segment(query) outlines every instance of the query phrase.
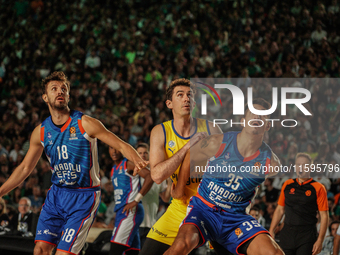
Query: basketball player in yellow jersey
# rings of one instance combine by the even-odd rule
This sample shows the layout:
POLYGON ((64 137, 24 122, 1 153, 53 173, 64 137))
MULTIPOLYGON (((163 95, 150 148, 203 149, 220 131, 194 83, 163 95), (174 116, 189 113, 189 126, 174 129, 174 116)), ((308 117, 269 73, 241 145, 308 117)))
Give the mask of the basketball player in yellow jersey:
MULTIPOLYGON (((194 92, 190 86, 190 81, 186 79, 178 79, 173 81, 167 89, 166 93, 167 99, 166 104, 168 108, 172 110, 173 115, 173 119, 158 125, 153 128, 150 138, 150 163, 152 179, 158 184, 170 177, 176 186, 178 177, 180 166, 189 148, 206 136, 212 134, 222 133, 218 126, 213 127, 213 123, 200 119, 195 119, 191 117, 191 111, 195 104, 193 97, 194 92)), ((180 224, 185 217, 188 203, 178 199, 173 199, 167 210, 151 229, 139 255, 156 255, 163 254, 173 243, 178 232, 180 224)), ((199 184, 199 179, 193 179, 189 178, 186 184, 186 188, 185 193, 189 196, 195 195, 199 184)))

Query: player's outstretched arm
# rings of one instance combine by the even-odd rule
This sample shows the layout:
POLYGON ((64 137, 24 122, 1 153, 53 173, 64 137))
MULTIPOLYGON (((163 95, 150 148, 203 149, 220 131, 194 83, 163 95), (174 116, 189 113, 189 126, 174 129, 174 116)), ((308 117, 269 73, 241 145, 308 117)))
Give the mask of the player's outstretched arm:
POLYGON ((85 131, 89 136, 93 138, 97 138, 108 145, 120 151, 128 160, 132 161, 135 165, 135 172, 139 171, 148 165, 148 162, 143 160, 132 146, 122 140, 114 134, 108 130, 106 128, 100 121, 94 118, 84 115, 83 114, 82 120, 82 124, 85 131))
POLYGON ((31 136, 30 145, 29 149, 25 157, 22 162, 13 172, 9 178, 0 188, 0 197, 6 194, 15 188, 25 180, 34 169, 43 151, 43 147, 40 141, 40 130, 41 124, 34 129, 34 130, 31 136))
POLYGON ((196 172, 196 166, 201 166, 202 164, 206 164, 207 160, 215 155, 220 147, 223 139, 223 134, 219 134, 215 135, 209 136, 200 141, 196 144, 187 152, 182 164, 179 172, 178 181, 175 187, 173 183, 172 195, 174 198, 186 200, 190 198, 186 197, 185 190, 186 183, 190 177, 190 174, 197 175, 201 175, 204 173, 196 172))
POLYGON ((186 153, 190 147, 192 145, 198 142, 198 141, 207 135, 203 133, 198 133, 194 135, 186 145, 185 145, 177 152, 171 157, 167 159, 166 158, 164 150, 164 143, 165 139, 163 129, 161 125, 157 125, 152 129, 150 139, 150 162, 151 176, 154 181, 159 184, 173 174, 182 162, 184 158, 186 153))

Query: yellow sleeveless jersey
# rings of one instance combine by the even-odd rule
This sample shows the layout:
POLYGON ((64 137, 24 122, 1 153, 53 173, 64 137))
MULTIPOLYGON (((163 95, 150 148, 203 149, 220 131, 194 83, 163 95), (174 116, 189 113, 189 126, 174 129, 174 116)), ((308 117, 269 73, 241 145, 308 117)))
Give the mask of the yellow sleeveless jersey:
MULTIPOLYGON (((171 246, 174 241, 176 237, 181 223, 186 215, 188 203, 185 203, 181 200, 177 199, 173 199, 170 205, 166 211, 162 216, 153 226, 146 237, 171 246)), ((166 154, 166 158, 170 158, 187 143, 190 139, 190 137, 183 137, 178 134, 175 129, 173 124, 173 120, 171 120, 161 124, 163 128, 165 140, 164 145, 164 153, 166 154)), ((186 189, 186 195, 192 196, 196 194, 200 179, 196 178, 190 178, 187 182, 186 189)), ((207 132, 210 136, 210 129, 209 131, 208 121, 200 119, 194 119, 196 128, 195 132, 207 132)), ((174 183, 177 184, 180 165, 171 177, 174 183)))
MULTIPOLYGON (((169 158, 173 156, 179 150, 190 140, 190 137, 184 137, 179 135, 174 128, 174 123, 172 119, 168 121, 161 124, 163 128, 165 139, 164 146, 166 157, 169 158)), ((199 178, 189 178, 186 185, 186 194, 190 197, 196 194, 197 190, 200 180, 199 178)), ((199 119, 194 118, 194 124, 196 128, 194 134, 198 132, 206 132, 210 135, 209 125, 207 120, 199 119)), ((170 206, 180 210, 184 210, 185 213, 188 205, 181 200, 177 199, 173 199, 170 206)), ((177 185, 179 171, 181 164, 171 177, 172 181, 177 185)))

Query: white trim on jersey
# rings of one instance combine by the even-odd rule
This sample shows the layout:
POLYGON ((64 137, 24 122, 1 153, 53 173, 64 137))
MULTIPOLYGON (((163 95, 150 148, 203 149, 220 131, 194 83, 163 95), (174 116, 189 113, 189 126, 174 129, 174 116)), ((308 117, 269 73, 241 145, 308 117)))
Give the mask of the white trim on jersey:
POLYGON ((125 174, 131 178, 131 190, 127 200, 127 204, 134 201, 135 198, 139 191, 138 188, 138 186, 140 182, 139 175, 134 176, 129 174, 126 170, 125 173, 125 174))
POLYGON ((258 185, 255 189, 255 192, 253 196, 250 200, 251 201, 249 205, 247 206, 245 210, 246 214, 249 214, 250 210, 252 207, 255 199, 259 191, 259 187, 258 185))
POLYGON ((95 204, 93 207, 89 218, 85 220, 83 225, 80 230, 77 236, 76 240, 75 240, 70 252, 75 254, 79 254, 82 248, 84 247, 89 230, 94 220, 96 212, 99 206, 101 199, 101 191, 99 190, 100 191, 96 191, 96 195, 95 204))
POLYGON ((113 231, 112 236, 115 236, 113 240, 110 241, 113 242, 114 242, 129 246, 128 243, 131 233, 133 229, 136 224, 134 218, 136 214, 136 207, 135 209, 128 213, 127 217, 123 219, 122 219, 120 223, 118 223, 117 227, 115 227, 113 231))
POLYGON ((98 159, 97 143, 97 139, 95 138, 90 137, 86 132, 85 134, 84 132, 83 137, 90 142, 91 146, 92 163, 92 167, 90 170, 90 177, 92 180, 92 186, 99 186, 100 184, 100 173, 99 175, 100 169, 98 159))

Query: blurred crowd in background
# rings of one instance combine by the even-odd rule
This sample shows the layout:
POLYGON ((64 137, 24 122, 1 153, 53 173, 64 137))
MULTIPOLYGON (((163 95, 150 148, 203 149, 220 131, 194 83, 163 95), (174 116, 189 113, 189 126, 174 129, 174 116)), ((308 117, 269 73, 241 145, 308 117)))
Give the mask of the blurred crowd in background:
MULTIPOLYGON (((314 116, 306 116, 292 109, 289 116, 299 121, 296 128, 286 128, 276 125, 269 131, 265 139, 284 165, 293 164, 296 152, 306 152, 311 155, 315 163, 333 165, 340 164, 340 88, 339 84, 340 68, 339 4, 337 0, 319 1, 302 0, 278 1, 259 0, 217 1, 161 1, 57 0, 12 1, 0 0, 0 92, 1 96, 0 109, 0 186, 24 157, 29 147, 30 133, 50 114, 41 97, 40 81, 54 71, 63 71, 71 81, 70 108, 79 110, 102 121, 106 127, 133 146, 143 142, 148 143, 151 129, 156 125, 172 118, 171 113, 165 106, 165 90, 172 80, 179 78, 239 78, 237 85, 244 91, 251 85, 255 94, 263 96, 271 102, 272 85, 256 82, 264 78, 293 78, 298 81, 284 86, 301 86, 311 91, 312 99, 304 105, 314 116)), ((28 179, 4 198, 8 208, 15 211, 21 196, 29 197, 35 212, 39 212, 50 184, 51 173, 49 163, 44 155, 28 179)), ((264 199, 273 188, 277 195, 286 176, 264 185, 256 202, 268 225, 274 211, 277 196, 264 199)), ((324 172, 312 177, 324 184, 328 192, 331 220, 339 220, 340 210, 338 195, 340 179, 330 178, 324 172)), ((108 177, 113 164, 108 154, 108 148, 99 143, 99 155, 102 177, 108 177)), ((102 205, 99 215, 105 218, 105 213, 113 198, 113 184, 109 181, 102 185, 103 194, 102 205)), ((223 118, 232 118, 232 100, 227 96, 227 112, 223 118)))

